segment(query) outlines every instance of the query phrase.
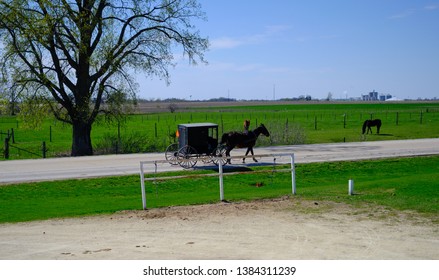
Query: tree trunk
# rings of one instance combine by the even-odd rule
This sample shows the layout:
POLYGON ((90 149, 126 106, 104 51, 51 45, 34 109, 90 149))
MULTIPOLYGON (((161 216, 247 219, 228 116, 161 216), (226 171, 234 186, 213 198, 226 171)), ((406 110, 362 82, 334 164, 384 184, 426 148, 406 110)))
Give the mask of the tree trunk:
POLYGON ((91 140, 91 129, 92 127, 90 123, 81 121, 75 121, 72 126, 73 126, 72 148, 71 152, 71 156, 84 156, 93 155, 93 150, 91 140))

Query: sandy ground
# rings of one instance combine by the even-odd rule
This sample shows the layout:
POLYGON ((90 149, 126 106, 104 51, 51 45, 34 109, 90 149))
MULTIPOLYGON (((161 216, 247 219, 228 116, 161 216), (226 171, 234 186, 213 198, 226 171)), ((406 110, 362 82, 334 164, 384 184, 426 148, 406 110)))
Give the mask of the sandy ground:
POLYGON ((24 260, 43 259, 56 260, 87 259, 164 259, 279 259, 323 260, 328 259, 344 260, 349 259, 391 259, 396 260, 439 259, 439 226, 430 220, 409 212, 395 212, 380 208, 353 208, 343 204, 331 202, 304 201, 293 197, 285 197, 280 199, 239 203, 222 203, 207 205, 121 212, 111 215, 105 215, 83 218, 52 220, 0 225, 0 259, 24 260))

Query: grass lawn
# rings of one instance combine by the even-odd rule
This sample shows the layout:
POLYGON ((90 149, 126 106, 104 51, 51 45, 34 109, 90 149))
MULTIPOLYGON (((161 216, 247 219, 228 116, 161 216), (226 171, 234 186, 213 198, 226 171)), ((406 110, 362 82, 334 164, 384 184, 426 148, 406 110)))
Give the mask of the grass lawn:
MULTIPOLYGON (((417 212, 430 217, 434 222, 439 222, 439 156, 400 158, 380 160, 302 164, 296 166, 297 193, 293 198, 318 201, 334 201, 357 205, 379 205, 397 210, 408 210, 417 212), (348 196, 348 179, 355 179, 355 195, 348 196)), ((123 176, 92 179, 58 181, 20 184, 0 186, 0 223, 27 221, 89 215, 142 208, 139 176, 123 176)), ((154 185, 150 180, 147 184, 147 208, 214 203, 219 201, 218 177, 198 177, 181 179, 159 181, 154 185)), ((236 201, 278 197, 291 194, 291 175, 287 172, 272 172, 273 167, 265 167, 266 172, 224 176, 225 200, 236 201)), ((254 167, 253 171, 261 171, 261 168, 254 167)), ((181 171, 193 174, 198 171, 181 171)), ((169 177, 177 174, 168 172, 169 177)))

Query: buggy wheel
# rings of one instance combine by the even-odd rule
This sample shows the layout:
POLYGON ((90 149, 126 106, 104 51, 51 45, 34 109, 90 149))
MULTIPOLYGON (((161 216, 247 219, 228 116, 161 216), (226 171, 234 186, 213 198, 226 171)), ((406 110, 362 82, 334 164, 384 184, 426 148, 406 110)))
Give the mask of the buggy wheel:
POLYGON ((178 145, 179 144, 175 143, 168 146, 165 152, 165 159, 172 165, 177 165, 179 164, 178 159, 178 145))
POLYGON ((201 155, 201 159, 203 163, 208 164, 211 162, 212 162, 213 158, 212 160, 212 155, 201 155))
POLYGON ((198 156, 196 149, 188 145, 187 145, 179 149, 177 157, 178 158, 178 162, 180 166, 186 169, 194 167, 196 165, 198 156))
POLYGON ((227 164, 226 153, 226 146, 224 145, 219 145, 214 151, 213 153, 212 160, 213 163, 218 166, 220 164, 223 166, 227 164))

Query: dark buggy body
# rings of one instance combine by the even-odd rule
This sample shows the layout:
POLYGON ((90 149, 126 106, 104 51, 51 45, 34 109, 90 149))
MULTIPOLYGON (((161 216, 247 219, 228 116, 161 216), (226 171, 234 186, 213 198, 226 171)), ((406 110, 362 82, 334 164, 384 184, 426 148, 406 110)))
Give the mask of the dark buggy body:
POLYGON ((221 157, 225 155, 225 149, 218 144, 218 125, 213 123, 194 123, 190 124, 179 124, 176 134, 179 143, 170 144, 166 150, 165 155, 166 159, 170 164, 182 166, 184 168, 190 168, 196 165, 197 161, 200 159, 206 163, 212 162, 217 165, 220 163, 224 165, 226 161, 220 160, 216 157, 221 157))

